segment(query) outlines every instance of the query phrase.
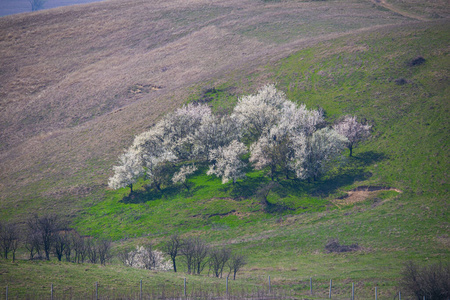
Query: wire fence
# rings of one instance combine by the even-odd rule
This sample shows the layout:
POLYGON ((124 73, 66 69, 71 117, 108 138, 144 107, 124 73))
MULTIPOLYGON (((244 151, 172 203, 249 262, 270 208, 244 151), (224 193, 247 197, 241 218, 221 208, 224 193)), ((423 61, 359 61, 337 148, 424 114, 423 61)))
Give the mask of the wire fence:
MULTIPOLYGON (((151 299, 177 299, 192 300, 196 299, 215 300, 227 299, 231 300, 238 299, 252 299, 256 300, 283 299, 329 299, 342 300, 369 299, 382 300, 379 296, 380 289, 376 286, 373 289, 373 294, 369 296, 366 292, 364 296, 360 294, 356 295, 356 288, 354 283, 351 283, 351 291, 349 283, 343 293, 342 286, 335 292, 333 285, 333 280, 329 280, 329 285, 325 288, 323 282, 318 282, 316 287, 312 278, 303 282, 301 291, 295 291, 282 286, 274 286, 269 275, 267 279, 262 285, 249 287, 239 286, 233 286, 229 284, 228 278, 225 278, 223 284, 189 284, 186 279, 178 286, 164 284, 157 287, 145 287, 142 280, 138 284, 136 288, 127 292, 114 290, 97 282, 94 283, 92 289, 84 292, 80 292, 71 287, 62 288, 49 284, 48 289, 48 293, 35 293, 26 294, 20 293, 16 288, 13 292, 10 286, 6 286, 3 295, 0 299, 49 299, 53 300, 68 299, 89 299, 93 300, 122 299, 126 300, 131 299, 138 300, 151 299), (309 284, 308 290, 304 288, 309 284)), ((393 294, 385 295, 382 299, 402 300, 402 294, 400 291, 393 294)), ((422 300, 427 300, 424 296, 422 300)))

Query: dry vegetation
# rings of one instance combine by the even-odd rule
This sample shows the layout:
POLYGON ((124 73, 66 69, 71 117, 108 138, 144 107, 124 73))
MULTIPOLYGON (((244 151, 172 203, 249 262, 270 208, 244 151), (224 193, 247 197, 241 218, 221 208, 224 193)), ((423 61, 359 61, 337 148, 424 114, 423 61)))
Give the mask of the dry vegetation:
POLYGON ((283 1, 239 0, 213 1, 207 0, 110 1, 4 17, 0 18, 0 175, 0 216, 7 219, 29 209, 57 209, 66 203, 61 200, 70 197, 72 210, 80 209, 81 202, 75 201, 104 187, 113 162, 134 135, 151 126, 160 116, 185 102, 189 88, 239 69, 234 74, 241 83, 235 93, 258 87, 260 83, 249 84, 245 75, 268 60, 282 57, 312 43, 356 31, 414 21, 389 10, 383 9, 369 1, 347 0, 325 1, 283 1), (47 199, 44 203, 31 200, 36 198, 47 199), (158 87, 144 89, 138 87, 158 87))

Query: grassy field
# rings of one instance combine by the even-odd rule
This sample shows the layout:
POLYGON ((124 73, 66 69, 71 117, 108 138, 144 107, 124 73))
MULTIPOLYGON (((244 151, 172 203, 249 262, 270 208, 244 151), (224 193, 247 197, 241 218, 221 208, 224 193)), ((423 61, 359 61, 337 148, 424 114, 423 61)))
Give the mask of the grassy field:
MULTIPOLYGON (((159 2, 147 7, 156 16, 149 20, 138 4, 113 2, 93 4, 87 8, 68 8, 0 19, 2 58, 7 58, 1 69, 1 177, 0 220, 22 221, 33 212, 44 213, 58 212, 82 234, 114 239, 114 251, 151 240, 158 249, 172 232, 180 232, 184 237, 201 236, 214 246, 226 245, 248 257, 248 263, 232 285, 240 290, 267 289, 267 275, 274 286, 298 297, 327 298, 329 280, 333 279, 335 299, 348 298, 354 281, 358 299, 372 299, 374 287, 378 285, 379 299, 391 299, 399 289, 400 272, 405 262, 411 260, 423 265, 450 260, 448 184, 449 148, 449 24, 445 18, 445 8, 436 4, 428 9, 439 11, 441 18, 426 22, 414 20, 367 1, 265 1, 219 2, 208 5, 200 2, 159 2), (216 111, 229 111, 240 95, 253 92, 267 82, 274 82, 292 100, 312 108, 323 107, 330 123, 345 114, 354 114, 373 125, 373 136, 354 151, 354 156, 313 183, 279 179, 280 187, 270 193, 271 208, 264 210, 254 196, 256 189, 267 180, 263 172, 252 171, 237 185, 222 185, 219 179, 206 176, 204 167, 190 178, 191 192, 179 187, 167 187, 160 193, 145 187, 145 181, 137 185, 137 196, 128 199, 129 189, 107 190, 106 182, 118 153, 129 144, 133 136, 149 127, 165 113, 186 102, 207 99, 216 111), (84 19, 83 28, 100 28, 95 20, 102 18, 109 20, 94 36, 84 35, 74 38, 63 18, 84 19), (360 251, 340 254, 327 254, 324 247, 329 238, 338 238, 342 244, 359 243, 360 251), (361 186, 385 187, 378 191, 358 191, 361 186), (51 45, 38 45, 39 41, 50 41, 53 35, 59 36, 51 45), (309 277, 314 281, 314 296, 309 296, 309 277), (414 58, 425 58, 425 63, 414 65, 414 58), (142 28, 130 35, 126 28, 142 28), (50 65, 47 52, 56 56, 50 65), (73 57, 63 56, 72 48, 73 57), (29 39, 22 37, 28 30, 29 39)), ((183 264, 180 273, 147 271, 123 267, 116 261, 106 266, 23 260, 27 254, 21 249, 18 263, 0 260, 0 287, 9 286, 10 295, 46 297, 53 282, 56 293, 92 295, 95 281, 110 295, 137 295, 139 280, 144 279, 144 286, 161 292, 163 284, 169 290, 181 290, 184 276, 191 284, 224 293, 224 280, 205 276, 186 276, 183 264)), ((421 10, 389 1, 383 2, 409 12, 432 18, 421 10)))

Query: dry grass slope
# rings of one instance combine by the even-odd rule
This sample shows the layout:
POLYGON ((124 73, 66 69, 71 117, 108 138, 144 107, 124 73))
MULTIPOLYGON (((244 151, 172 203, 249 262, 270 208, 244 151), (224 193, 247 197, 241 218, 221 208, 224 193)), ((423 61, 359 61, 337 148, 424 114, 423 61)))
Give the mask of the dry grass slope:
POLYGON ((279 58, 318 41, 358 31, 416 21, 380 7, 369 1, 351 0, 321 1, 195 0, 112 1, 69 7, 0 18, 0 161, 0 217, 4 219, 15 218, 31 209, 60 210, 63 206, 68 209, 67 214, 75 213, 83 204, 78 199, 103 189, 116 156, 127 146, 134 135, 149 127, 162 115, 185 102, 189 88, 226 75, 232 71, 241 83, 237 93, 248 89, 245 75, 272 59, 279 58), (156 86, 161 88, 136 91, 139 86, 156 86), (37 198, 47 199, 43 202, 32 200, 37 198))

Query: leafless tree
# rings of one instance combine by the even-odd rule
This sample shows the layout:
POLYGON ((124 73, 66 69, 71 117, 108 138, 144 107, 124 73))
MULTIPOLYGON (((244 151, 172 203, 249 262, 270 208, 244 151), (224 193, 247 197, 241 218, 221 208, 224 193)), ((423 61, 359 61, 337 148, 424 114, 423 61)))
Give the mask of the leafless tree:
POLYGON ((86 251, 86 252, 89 262, 94 264, 98 262, 99 257, 98 256, 98 249, 96 244, 92 237, 90 238, 85 241, 86 251))
POLYGON ((186 239, 180 248, 180 253, 184 259, 187 267, 188 274, 196 274, 194 273, 200 274, 204 268, 207 262, 208 245, 201 239, 197 237, 195 238, 190 238, 186 239))
POLYGON ((207 257, 209 250, 209 246, 203 240, 199 238, 195 238, 194 240, 193 238, 194 246, 194 255, 193 257, 194 273, 196 270, 197 274, 200 274, 203 270, 208 261, 207 262, 207 257))
POLYGON ((214 276, 222 278, 223 269, 227 263, 231 256, 231 249, 227 247, 222 247, 224 248, 216 248, 211 250, 209 256, 209 262, 210 270, 212 269, 214 276))
POLYGON ((133 267, 134 261, 134 257, 136 256, 137 252, 132 249, 126 248, 125 248, 119 252, 118 255, 119 260, 126 266, 128 266, 133 267))
POLYGON ((401 282, 402 286, 419 300, 424 298, 429 299, 447 300, 450 296, 450 263, 442 263, 442 262, 429 265, 419 265, 411 262, 406 263, 402 272, 403 277, 401 282))
POLYGON ((50 252, 51 252, 56 232, 60 229, 61 225, 60 226, 59 218, 55 215, 45 215, 41 217, 35 215, 27 221, 29 240, 28 238, 29 246, 30 254, 31 258, 33 257, 32 252, 36 250, 39 254, 39 250, 43 250, 45 255, 45 259, 48 260, 50 259, 50 252))
POLYGON ((100 240, 97 245, 98 247, 98 251, 99 259, 101 264, 104 265, 110 260, 111 256, 110 249, 111 251, 111 241, 106 239, 102 239, 104 240, 100 240))
POLYGON ((84 263, 86 256, 87 249, 83 238, 76 234, 71 235, 71 242, 72 248, 75 253, 74 262, 79 263, 84 263))
POLYGON ((182 256, 186 264, 187 269, 187 273, 190 274, 193 272, 194 266, 194 261, 195 245, 192 238, 187 238, 184 242, 180 248, 180 253, 182 256))
POLYGON ((233 254, 227 264, 229 268, 230 271, 228 277, 232 272, 233 274, 233 280, 235 280, 236 275, 239 270, 245 265, 247 264, 245 256, 238 254, 233 254))
POLYGON ((66 236, 66 246, 63 252, 67 262, 70 262, 71 260, 71 256, 73 253, 73 236, 77 234, 73 232, 69 232, 66 236))
POLYGON ((171 259, 173 264, 174 272, 177 272, 176 265, 176 258, 181 247, 183 242, 178 233, 172 235, 168 241, 164 244, 164 249, 163 249, 166 254, 170 256, 171 259))
POLYGON ((60 262, 65 252, 70 241, 66 233, 64 232, 55 232, 53 238, 53 247, 54 253, 60 262))
POLYGON ((37 231, 31 230, 33 229, 28 228, 28 229, 25 240, 25 247, 28 251, 30 254, 30 260, 34 259, 36 255, 38 257, 36 258, 41 258, 41 247, 40 236, 37 231))
POLYGON ((5 223, 4 225, 0 224, 0 246, 1 252, 4 258, 7 259, 8 257, 8 253, 12 252, 13 256, 13 261, 15 261, 15 253, 17 249, 19 240, 19 232, 16 224, 14 223, 5 223))

